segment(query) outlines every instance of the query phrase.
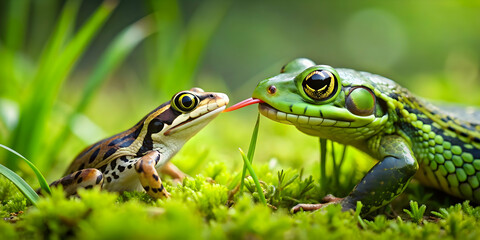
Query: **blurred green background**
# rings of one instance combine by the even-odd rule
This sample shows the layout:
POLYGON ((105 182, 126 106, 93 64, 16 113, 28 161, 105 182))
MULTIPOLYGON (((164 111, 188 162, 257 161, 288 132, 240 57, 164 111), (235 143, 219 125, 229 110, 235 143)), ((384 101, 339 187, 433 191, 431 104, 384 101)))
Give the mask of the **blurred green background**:
MULTIPOLYGON (((60 176, 71 160, 87 145, 131 127, 149 111, 167 100, 176 92, 196 86, 209 91, 226 92, 233 103, 249 97, 257 83, 264 78, 277 74, 284 64, 297 57, 308 57, 318 63, 373 72, 390 78, 425 98, 480 106, 480 64, 480 1, 454 0, 432 1, 198 1, 189 0, 179 1, 102 1, 13 0, 0 2, 0 142, 15 149, 38 165, 50 181, 60 176)), ((221 115, 189 142, 174 160, 187 174, 193 174, 210 161, 224 161, 230 168, 238 170, 242 163, 237 147, 247 148, 256 113, 255 106, 221 115)), ((268 162, 271 168, 285 167, 304 168, 318 178, 318 144, 316 139, 302 134, 292 128, 262 118, 255 161, 268 162)), ((7 153, 1 152, 0 162, 29 176, 29 170, 7 153)), ((350 158, 350 167, 366 171, 374 162, 359 163, 350 158)))

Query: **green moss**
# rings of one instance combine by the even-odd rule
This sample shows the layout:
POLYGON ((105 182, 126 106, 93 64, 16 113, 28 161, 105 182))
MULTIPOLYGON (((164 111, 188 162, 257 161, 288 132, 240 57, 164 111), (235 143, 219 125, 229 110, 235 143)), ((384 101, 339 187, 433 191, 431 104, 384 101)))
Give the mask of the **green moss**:
MULTIPOLYGON (((227 187, 234 180, 237 173, 228 170, 224 163, 209 163, 201 174, 184 180, 182 184, 175 185, 167 180, 165 185, 172 195, 170 199, 155 200, 140 192, 116 194, 96 189, 79 191, 79 198, 65 198, 59 189, 54 190, 52 196, 41 198, 37 207, 29 207, 16 223, 0 221, 0 238, 5 239, 27 238, 32 239, 63 239, 67 238, 86 239, 140 238, 145 239, 163 238, 170 239, 243 239, 247 238, 264 239, 303 239, 318 238, 345 239, 355 238, 398 239, 413 238, 420 239, 457 238, 474 239, 479 234, 480 207, 473 207, 467 202, 448 207, 437 209, 435 215, 430 212, 436 205, 431 203, 436 196, 426 198, 425 188, 414 183, 406 191, 410 198, 418 198, 419 202, 428 206, 425 216, 419 225, 411 221, 409 215, 393 216, 392 212, 403 212, 402 208, 409 209, 406 197, 400 197, 389 208, 379 211, 359 224, 352 212, 342 212, 339 206, 331 205, 320 211, 289 214, 289 208, 299 202, 317 202, 318 183, 312 177, 304 177, 300 170, 289 169, 273 174, 266 164, 255 167, 269 205, 260 204, 248 189, 244 195, 234 194, 227 187)), ((5 217, 11 213, 25 208, 24 201, 6 181, 0 181, 0 194, 6 197, 1 206, 5 217)))
MULTIPOLYGON (((96 189, 79 191, 79 197, 65 198, 61 189, 54 189, 52 196, 41 198, 37 207, 27 206, 26 200, 10 182, 0 178, 0 208, 2 216, 6 221, 0 221, 0 239, 96 239, 131 238, 154 239, 160 238, 177 239, 270 239, 275 238, 306 239, 317 238, 348 239, 352 238, 399 239, 411 238, 418 239, 459 238, 474 239, 479 235, 480 207, 473 207, 468 203, 452 205, 456 200, 440 192, 433 192, 413 181, 407 188, 406 192, 385 208, 379 210, 365 219, 358 218, 351 212, 342 212, 339 206, 332 205, 316 212, 302 212, 295 214, 289 213, 290 208, 299 203, 318 203, 325 193, 337 191, 338 196, 345 196, 362 175, 362 171, 350 165, 341 166, 339 179, 327 172, 327 189, 321 189, 318 178, 304 173, 303 168, 287 168, 271 161, 266 164, 259 163, 253 166, 259 179, 268 204, 264 205, 260 203, 253 180, 247 176, 244 194, 238 193, 240 170, 232 170, 227 161, 219 161, 214 159, 207 162, 204 167, 193 170, 199 174, 187 178, 181 183, 176 183, 165 177, 165 186, 172 195, 170 199, 156 200, 141 192, 112 193, 96 189), (408 216, 402 209, 412 209, 408 205, 410 199, 427 206, 426 212, 408 216)), ((314 166, 319 162, 306 163, 305 167, 314 166)), ((194 161, 186 156, 185 161, 194 161)))
POLYGON ((27 200, 19 193, 17 189, 12 183, 2 176, 0 176, 0 218, 6 218, 10 217, 11 213, 15 213, 26 210, 27 205, 27 200))

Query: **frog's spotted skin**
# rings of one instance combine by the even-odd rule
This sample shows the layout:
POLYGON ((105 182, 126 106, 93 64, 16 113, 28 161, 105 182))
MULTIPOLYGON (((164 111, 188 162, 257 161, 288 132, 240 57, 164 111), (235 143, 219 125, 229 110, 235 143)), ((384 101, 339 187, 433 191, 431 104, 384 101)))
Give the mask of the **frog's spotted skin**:
MULTIPOLYGON (((471 109, 446 108, 440 109, 414 96, 407 90, 389 79, 370 73, 315 64, 307 59, 296 59, 285 66, 281 74, 260 82, 253 94, 253 99, 259 99, 265 102, 259 105, 260 112, 266 117, 283 123, 292 124, 304 133, 351 145, 369 154, 380 161, 369 172, 348 196, 339 201, 346 209, 355 208, 356 201, 362 201, 365 207, 363 213, 367 213, 388 203, 401 193, 414 175, 424 184, 440 189, 455 196, 480 202, 480 125, 471 119, 478 119, 478 112, 471 109), (323 99, 322 92, 330 92, 329 98, 323 99), (338 81, 338 91, 332 86, 332 81, 338 81), (316 73, 315 77, 311 77, 312 71, 316 73)), ((312 205, 300 205, 293 209, 311 209, 312 205)), ((324 205, 317 205, 312 208, 317 209, 324 205)))
POLYGON ((176 94, 172 99, 152 111, 130 129, 106 139, 100 141, 88 147, 77 156, 67 170, 65 177, 51 184, 53 186, 62 185, 67 195, 75 194, 78 187, 90 188, 97 185, 106 190, 119 192, 126 191, 144 190, 154 198, 166 197, 170 195, 164 187, 159 176, 158 171, 169 175, 176 179, 181 179, 186 176, 169 161, 182 146, 187 141, 222 111, 228 103, 228 97, 222 93, 205 92, 198 88, 194 88, 189 91, 184 91, 176 94))
POLYGON ((98 185, 102 185, 104 181, 102 173, 96 169, 91 168, 89 169, 85 169, 77 171, 62 178, 50 184, 51 187, 55 187, 59 185, 62 185, 66 194, 71 195, 76 194, 78 188, 81 187, 88 189, 98 185))

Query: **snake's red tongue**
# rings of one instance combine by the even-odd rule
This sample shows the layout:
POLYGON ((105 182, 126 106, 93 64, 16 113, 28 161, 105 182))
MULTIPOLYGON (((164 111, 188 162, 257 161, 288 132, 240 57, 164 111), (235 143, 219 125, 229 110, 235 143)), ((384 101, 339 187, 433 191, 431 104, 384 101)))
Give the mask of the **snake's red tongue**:
POLYGON ((242 101, 222 111, 224 112, 228 112, 236 110, 247 106, 250 105, 258 103, 262 103, 265 102, 259 99, 249 98, 247 99, 242 101))

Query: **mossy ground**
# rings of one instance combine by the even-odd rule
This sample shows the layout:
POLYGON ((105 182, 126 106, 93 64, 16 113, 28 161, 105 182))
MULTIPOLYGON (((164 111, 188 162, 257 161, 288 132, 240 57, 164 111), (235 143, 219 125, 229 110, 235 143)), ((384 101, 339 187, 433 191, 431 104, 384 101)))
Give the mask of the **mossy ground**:
MULTIPOLYGON (((263 186, 269 205, 262 205, 257 199, 252 181, 247 180, 245 193, 233 195, 239 172, 231 172, 223 162, 210 163, 196 176, 185 179, 182 184, 175 185, 167 180, 167 188, 173 197, 166 200, 155 200, 140 192, 117 194, 96 189, 79 191, 79 198, 65 198, 60 190, 54 190, 52 195, 41 199, 36 207, 29 206, 24 198, 18 194, 14 186, 2 177, 0 181, 0 216, 6 220, 0 222, 0 239, 64 239, 68 238, 89 239, 155 239, 159 238, 170 239, 306 239, 314 238, 329 239, 356 239, 360 238, 391 239, 426 239, 451 238, 476 239, 480 233, 480 207, 472 207, 467 201, 438 210, 443 205, 424 192, 429 191, 414 183, 396 202, 364 219, 360 219, 352 212, 342 212, 338 206, 330 206, 321 211, 292 214, 287 210, 297 202, 316 201, 319 185, 310 177, 300 176, 300 170, 287 170, 277 173, 264 164, 255 168, 263 186), (417 224, 402 210, 408 198, 426 202, 429 206, 426 216, 417 224), (434 215, 429 210, 436 210, 438 214, 434 215)), ((450 203, 456 201, 446 197, 450 203)))
MULTIPOLYGON (((375 162, 366 155, 351 148, 347 150, 346 157, 339 171, 333 170, 332 144, 328 143, 326 179, 324 188, 320 186, 318 139, 306 136, 292 127, 262 119, 253 166, 262 186, 268 205, 263 205, 259 200, 253 180, 247 176, 243 195, 237 192, 242 169, 242 161, 237 147, 247 148, 255 118, 253 114, 246 114, 240 118, 236 112, 229 114, 222 114, 186 144, 172 161, 189 176, 180 184, 175 185, 171 179, 163 177, 167 189, 173 197, 166 200, 154 200, 144 193, 137 192, 120 194, 94 190, 79 192, 80 198, 65 198, 60 190, 55 190, 52 196, 42 197, 37 206, 32 206, 11 183, 0 176, 0 217, 5 220, 0 221, 0 239, 128 239, 132 238, 153 239, 161 238, 172 239, 302 239, 318 238, 337 239, 365 238, 394 239, 415 238, 420 239, 455 238, 476 239, 480 234, 480 207, 473 208, 470 204, 412 182, 404 193, 388 206, 360 220, 353 212, 342 212, 337 206, 331 206, 321 211, 292 214, 288 210, 298 203, 314 203, 330 192, 337 196, 345 196, 375 162), (427 206, 424 217, 417 221, 403 211, 409 208, 410 199, 427 206), (439 212, 441 216, 435 215, 432 211, 439 212)), ((49 181, 56 180, 69 162, 65 160, 44 173, 49 181)), ((77 152, 68 148, 61 150, 66 160, 77 152)), ((17 171, 36 187, 32 175, 25 171, 17 171)), ((337 168, 343 148, 335 143, 337 168)), ((82 148, 84 143, 72 141, 77 150, 82 148)))
MULTIPOLYGON (((173 197, 165 200, 154 200, 144 193, 137 192, 120 194, 94 190, 79 191, 80 197, 65 198, 60 190, 54 190, 52 196, 42 197, 37 206, 32 206, 9 181, 0 176, 0 218, 0 239, 129 239, 133 238, 150 239, 308 239, 312 238, 331 239, 356 239, 361 238, 398 239, 413 238, 420 239, 455 238, 476 239, 480 234, 480 208, 420 185, 415 181, 410 184, 405 192, 392 203, 363 219, 351 212, 342 212, 338 206, 330 206, 321 211, 292 214, 288 210, 297 203, 315 203, 328 193, 344 197, 375 162, 353 148, 349 148, 345 159, 337 175, 334 174, 331 146, 329 142, 326 186, 321 188, 317 140, 300 133, 294 128, 262 119, 253 165, 255 171, 261 183, 268 205, 263 205, 259 200, 252 177, 247 177, 243 195, 238 192, 242 167, 241 155, 237 152, 238 145, 246 150, 251 132, 248 126, 253 126, 253 116, 248 115, 239 120, 235 114, 223 114, 189 141, 173 160, 176 165, 190 176, 180 184, 176 184, 170 179, 163 177, 167 189, 173 197), (416 220, 402 210, 409 208, 410 199, 427 207, 424 217, 416 220), (246 129, 230 134, 224 129, 234 129, 244 125, 246 129), (244 121, 251 118, 252 122, 244 121)), ((59 177, 60 167, 54 167, 47 174, 49 182, 59 177)), ((341 145, 335 145, 335 156, 338 163, 342 150, 341 145)))
MULTIPOLYGON (((312 1, 287 5, 266 1, 226 5, 216 1, 192 4, 188 1, 146 1, 146 12, 138 12, 135 1, 120 1, 109 22, 97 21, 81 32, 99 2, 50 1, 46 4, 29 1, 3 1, 0 56, 0 75, 4 80, 0 88, 0 141, 34 161, 50 182, 59 178, 71 159, 87 145, 131 127, 143 116, 178 91, 197 86, 209 91, 225 92, 235 100, 247 98, 260 79, 277 74, 283 64, 297 57, 311 57, 320 63, 356 68, 388 76, 424 97, 480 106, 478 71, 478 4, 462 1, 435 4, 410 1, 402 8, 387 1, 350 1, 345 8, 343 1, 312 1), (147 16, 151 11, 159 13, 151 26, 164 26, 161 35, 131 31, 131 35, 117 35, 141 16, 147 16), (144 48, 129 54, 140 42, 145 42, 144 48), (246 18, 256 28, 244 28, 246 18), (317 14, 319 9, 329 9, 328 14, 317 14), (381 30, 359 35, 365 29, 381 30), (213 34, 217 23, 219 35, 213 34), (133 55, 129 61, 123 64, 128 55, 133 55), (322 26, 322 31, 309 31, 322 26), (315 33, 327 36, 314 38, 315 33)), ((361 153, 349 150, 340 172, 327 161, 327 178, 321 187, 317 144, 294 128, 266 121, 261 127, 254 164, 269 206, 259 203, 252 180, 248 178, 244 194, 232 194, 240 180, 242 161, 237 148, 246 149, 253 120, 243 113, 222 114, 190 141, 172 161, 191 177, 178 186, 166 179, 166 187, 173 194, 169 200, 154 200, 144 193, 125 193, 121 195, 96 190, 79 192, 80 198, 65 198, 58 189, 34 207, 4 178, 0 176, 0 218, 0 239, 42 239, 183 238, 234 239, 377 238, 402 239, 455 238, 478 239, 479 208, 414 183, 391 204, 364 219, 333 206, 317 212, 290 214, 288 210, 298 202, 317 202, 328 193, 344 197, 374 163, 361 153), (413 218, 404 212, 411 199, 426 206, 425 218, 412 209, 413 218)), ((36 187, 31 172, 13 157, 6 157, 0 151, 0 163, 16 167, 15 171, 36 187)), ((105 1, 105 8, 110 10, 116 1, 105 1)), ((341 146, 335 146, 337 152, 341 152, 341 146)), ((143 28, 139 21, 135 27, 143 28)))

